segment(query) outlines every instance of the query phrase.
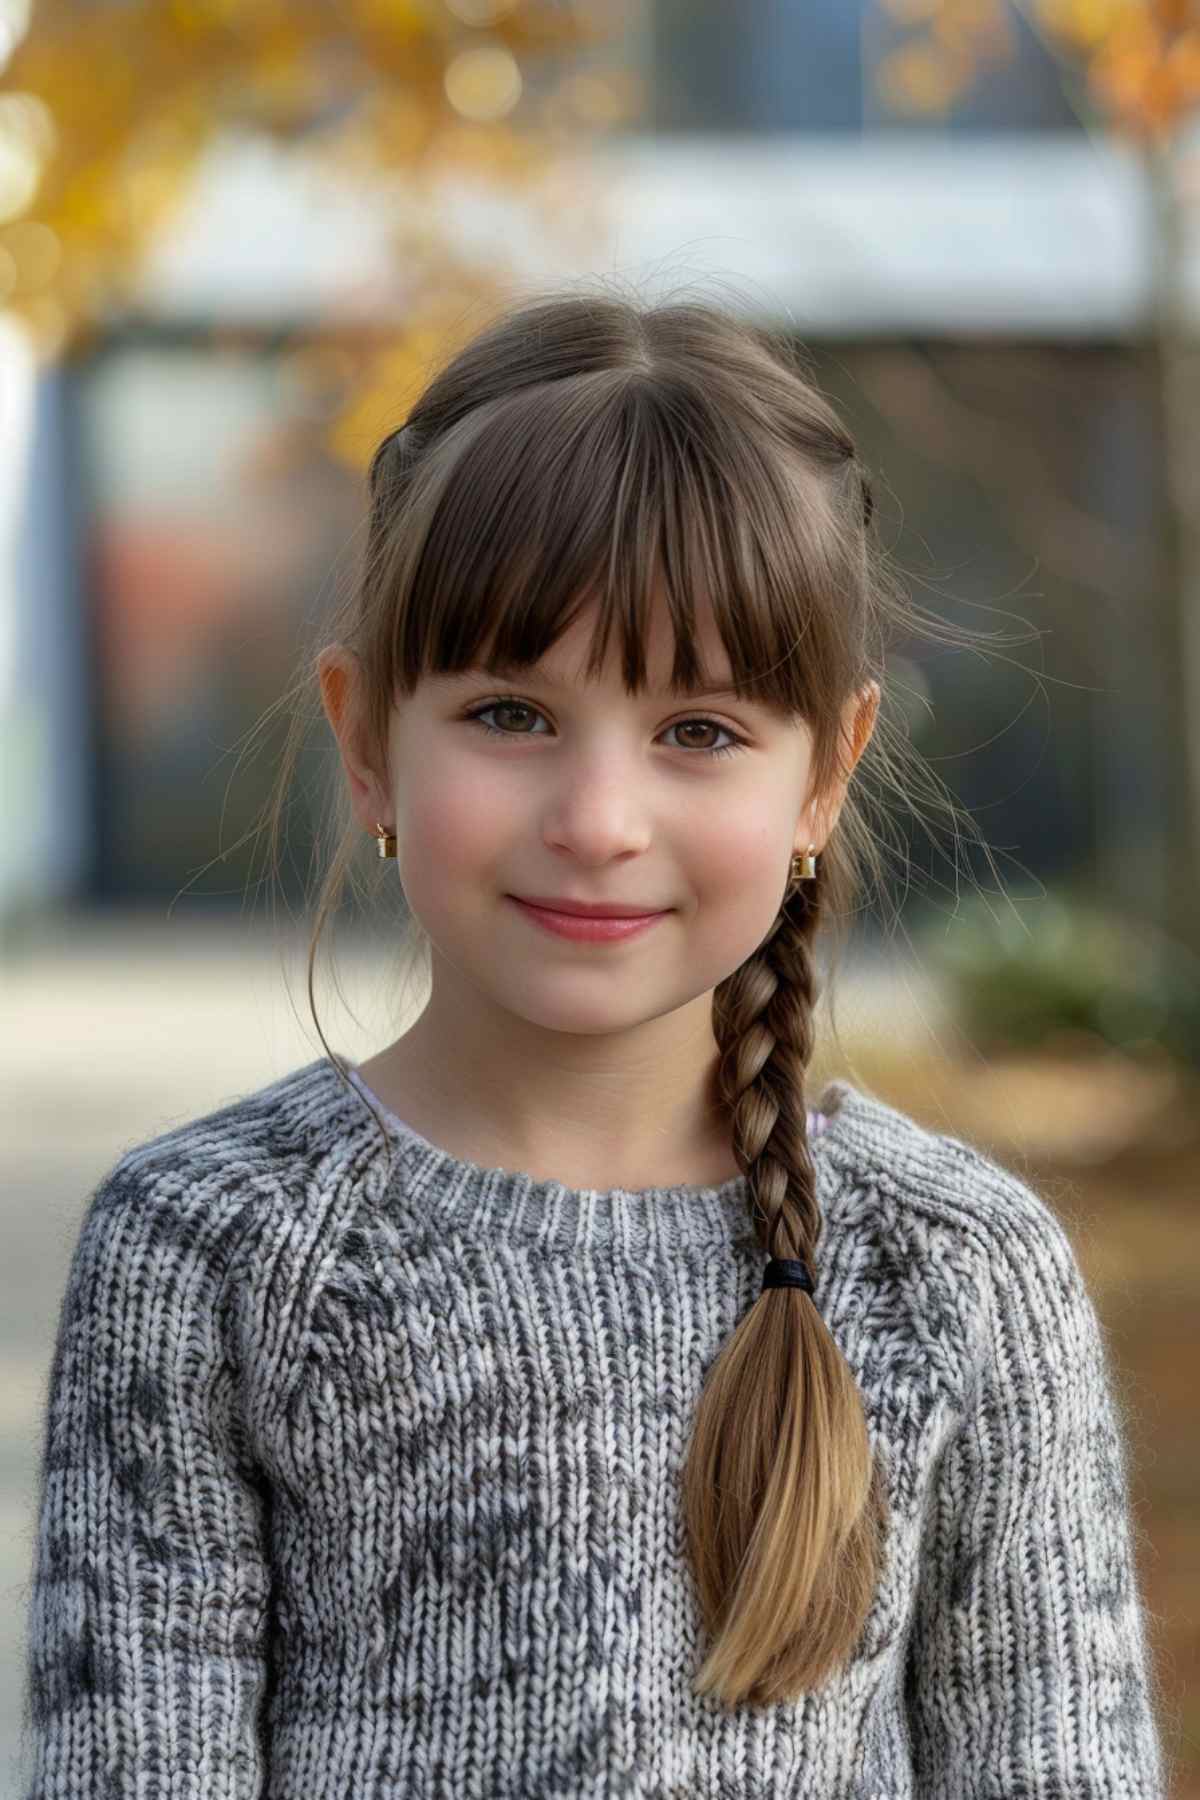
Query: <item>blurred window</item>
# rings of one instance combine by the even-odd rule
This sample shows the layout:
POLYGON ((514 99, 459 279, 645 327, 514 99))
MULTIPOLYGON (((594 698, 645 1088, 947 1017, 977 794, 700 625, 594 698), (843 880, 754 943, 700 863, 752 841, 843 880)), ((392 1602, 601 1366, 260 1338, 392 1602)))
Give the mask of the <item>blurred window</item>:
POLYGON ((1083 129, 1065 91, 1056 55, 1016 5, 1008 5, 1010 55, 981 67, 973 88, 945 118, 911 118, 889 110, 878 96, 875 72, 885 57, 915 34, 891 17, 881 0, 751 0, 732 8, 723 0, 652 0, 647 37, 650 63, 648 129, 664 132, 855 132, 881 130, 964 132, 1083 129))

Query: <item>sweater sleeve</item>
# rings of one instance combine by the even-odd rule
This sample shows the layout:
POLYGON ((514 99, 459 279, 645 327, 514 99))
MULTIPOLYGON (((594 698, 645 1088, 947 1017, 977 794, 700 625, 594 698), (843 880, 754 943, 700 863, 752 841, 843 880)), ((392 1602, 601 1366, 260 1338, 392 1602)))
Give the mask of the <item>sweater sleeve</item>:
POLYGON ((250 1800, 265 1791, 266 1763, 258 1716, 267 1670, 265 1631, 269 1581, 262 1531, 262 1494, 248 1461, 221 1324, 222 1285, 245 1229, 245 1206, 218 1183, 193 1184, 160 1167, 152 1178, 131 1173, 125 1160, 97 1187, 83 1219, 61 1306, 46 1402, 28 1637, 23 1733, 33 1772, 27 1800, 124 1800, 152 1794, 179 1800, 250 1800))
POLYGON ((983 1354, 965 1418, 938 1468, 921 1565, 906 1676, 908 1712, 920 1800, 1167 1800, 1151 1664, 1135 1564, 1126 1443, 1098 1316, 1064 1228, 1041 1198, 1015 1180, 997 1217, 1000 1233, 987 1245, 989 1307, 982 1323, 983 1354))

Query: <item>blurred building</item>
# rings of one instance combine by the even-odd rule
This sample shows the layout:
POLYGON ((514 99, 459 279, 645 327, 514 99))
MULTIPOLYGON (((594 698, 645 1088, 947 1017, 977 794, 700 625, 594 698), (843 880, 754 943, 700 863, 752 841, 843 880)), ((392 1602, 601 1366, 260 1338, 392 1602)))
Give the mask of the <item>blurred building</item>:
MULTIPOLYGON (((1071 112, 1053 57, 1017 17, 1018 52, 943 129, 885 117, 873 81, 889 37, 878 8, 849 0, 726 8, 711 0, 660 0, 630 30, 628 50, 646 74, 651 103, 639 128, 605 142, 595 160, 611 187, 615 234, 589 267, 707 287, 806 343, 877 477, 878 519, 922 606, 1006 633, 1026 619, 1049 634, 1022 659, 1060 681, 1039 696, 1032 676, 916 647, 900 669, 913 694, 912 733, 1016 875, 1045 879, 1087 868, 1112 891, 1135 878, 1143 905, 1158 881, 1155 779, 1173 750, 1160 729, 1154 617, 1166 600, 1154 550, 1163 479, 1155 369, 1144 348, 1152 298, 1148 202, 1134 158, 1085 131, 1071 112)), ((4 675, 24 801, 7 784, 24 852, 0 864, 0 912, 66 900, 89 905, 190 896, 210 908, 241 906, 245 865, 235 856, 210 869, 256 813, 273 771, 269 747, 240 763, 245 736, 291 677, 296 624, 343 575, 356 530, 358 493, 344 470, 310 450, 311 426, 280 346, 295 325, 369 304, 389 265, 382 217, 359 188, 315 190, 281 150, 230 138, 210 159, 194 204, 149 271, 137 315, 117 324, 94 353, 39 379, 17 525, 16 626, 4 675)), ((483 255, 497 221, 458 188, 444 197, 445 227, 483 255)), ((579 274, 532 244, 528 274, 579 274)))

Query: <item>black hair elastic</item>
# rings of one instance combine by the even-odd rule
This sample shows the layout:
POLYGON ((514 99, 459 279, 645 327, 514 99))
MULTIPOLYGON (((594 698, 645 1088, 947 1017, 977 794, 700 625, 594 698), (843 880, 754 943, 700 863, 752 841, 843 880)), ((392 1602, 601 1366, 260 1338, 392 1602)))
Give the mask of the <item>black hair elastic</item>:
POLYGON ((799 1259, 770 1258, 764 1272, 761 1291, 777 1287, 798 1287, 812 1295, 814 1288, 812 1278, 804 1261, 799 1259))

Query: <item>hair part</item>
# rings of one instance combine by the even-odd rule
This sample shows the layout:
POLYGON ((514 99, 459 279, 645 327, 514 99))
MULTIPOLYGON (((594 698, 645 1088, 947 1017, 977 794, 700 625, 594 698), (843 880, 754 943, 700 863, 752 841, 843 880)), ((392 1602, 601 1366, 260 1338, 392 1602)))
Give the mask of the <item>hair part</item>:
MULTIPOLYGON (((665 601, 674 633, 673 687, 683 694, 711 678, 695 657, 698 608, 713 617, 740 694, 810 728, 814 791, 825 795, 854 765, 841 720, 848 697, 877 681, 884 697, 862 767, 911 806, 919 795, 957 824, 961 810, 888 717, 884 652, 893 630, 978 652, 985 639, 918 610, 872 534, 873 490, 849 432, 808 373, 796 345, 701 301, 658 302, 566 288, 504 311, 434 374, 399 426, 380 441, 369 466, 365 556, 354 589, 303 650, 298 677, 279 705, 299 699, 268 810, 276 869, 280 823, 308 725, 320 712, 313 649, 333 637, 359 660, 365 740, 383 770, 391 709, 425 677, 477 667, 503 674, 535 666, 587 604, 597 609, 587 669, 599 671, 615 634, 627 691, 642 689, 650 609, 665 601)), ((871 1443, 861 1390, 816 1304, 804 1290, 765 1290, 737 1325, 706 1375, 682 1478, 682 1507, 699 1604, 711 1642, 693 1688, 726 1706, 764 1707, 822 1687, 854 1654, 882 1576, 889 1514, 885 1471, 871 1443)), ((855 775, 814 878, 789 893, 764 941, 713 992, 720 1092, 764 1253, 803 1259, 814 1275, 821 1220, 806 1121, 806 1074, 814 1050, 818 932, 826 932, 835 960, 862 892, 883 893, 887 869, 855 775)), ((360 883, 361 832, 335 779, 324 826, 330 840, 308 947, 309 1007, 331 1061, 348 1081, 319 1024, 313 988, 318 941, 349 886, 377 907, 381 875, 360 883)), ((410 913, 405 944, 428 980, 428 939, 410 913)))

